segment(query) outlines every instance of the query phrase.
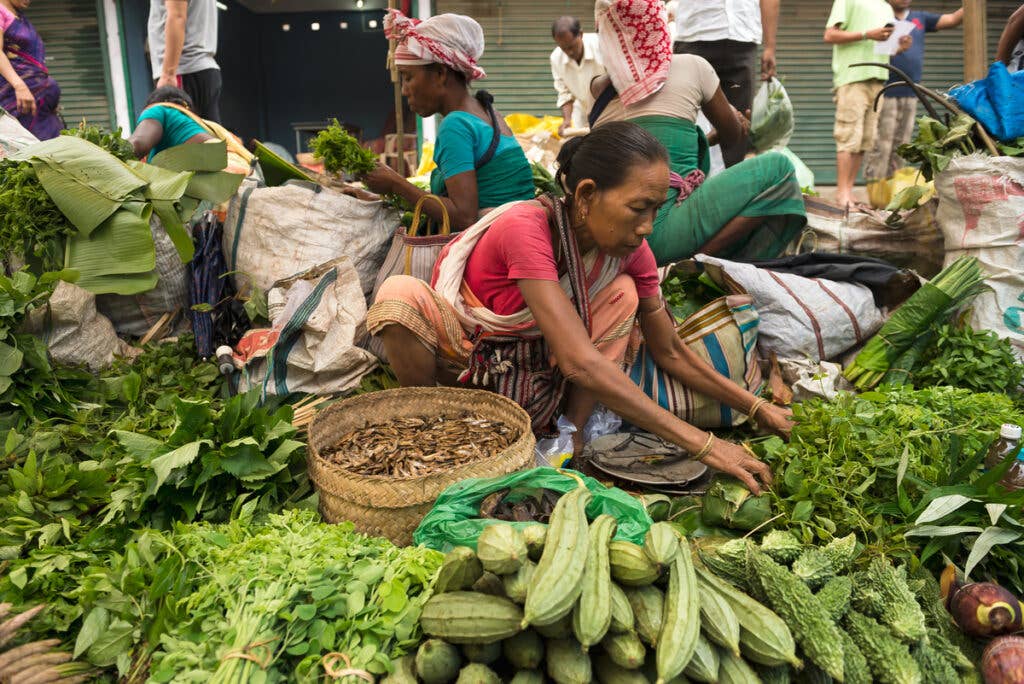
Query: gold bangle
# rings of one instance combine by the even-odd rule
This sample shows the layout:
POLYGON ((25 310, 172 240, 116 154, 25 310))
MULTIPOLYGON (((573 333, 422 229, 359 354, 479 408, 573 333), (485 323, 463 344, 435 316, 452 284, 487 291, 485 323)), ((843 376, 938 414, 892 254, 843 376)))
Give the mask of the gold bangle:
POLYGON ((695 460, 701 461, 709 455, 712 449, 715 437, 713 433, 709 433, 707 441, 701 449, 694 456, 695 460))
POLYGON ((757 413, 761 408, 769 403, 766 399, 762 398, 758 398, 753 404, 747 415, 752 420, 754 420, 757 413))

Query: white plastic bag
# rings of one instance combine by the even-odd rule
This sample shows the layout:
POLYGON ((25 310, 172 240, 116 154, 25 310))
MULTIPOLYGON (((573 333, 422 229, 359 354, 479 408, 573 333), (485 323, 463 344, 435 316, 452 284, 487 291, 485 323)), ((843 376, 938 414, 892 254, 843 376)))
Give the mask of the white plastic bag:
POLYGON ((564 416, 560 416, 557 422, 558 435, 556 437, 538 440, 535 447, 535 459, 538 467, 550 467, 561 468, 572 458, 574 450, 573 440, 572 436, 577 430, 576 426, 564 416))
POLYGON ((770 80, 763 82, 753 100, 749 135, 751 143, 758 152, 762 152, 777 148, 786 147, 794 131, 794 118, 792 104, 784 87, 777 78, 773 77, 770 80))

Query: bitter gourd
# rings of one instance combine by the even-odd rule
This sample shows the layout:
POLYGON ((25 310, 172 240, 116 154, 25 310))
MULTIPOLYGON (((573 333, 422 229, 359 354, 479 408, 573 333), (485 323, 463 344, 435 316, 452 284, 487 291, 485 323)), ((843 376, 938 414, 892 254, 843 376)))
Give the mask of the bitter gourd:
POLYGON ((922 684, 922 675, 906 644, 898 639, 889 628, 855 610, 850 610, 844 618, 844 623, 850 636, 866 659, 875 680, 883 684, 922 684))

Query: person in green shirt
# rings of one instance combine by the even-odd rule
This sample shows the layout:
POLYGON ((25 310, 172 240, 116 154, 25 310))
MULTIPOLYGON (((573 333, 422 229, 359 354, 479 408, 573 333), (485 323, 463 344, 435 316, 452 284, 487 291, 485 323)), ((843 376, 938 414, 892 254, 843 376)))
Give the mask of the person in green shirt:
POLYGON ((888 58, 875 54, 875 41, 886 41, 892 33, 895 20, 893 10, 886 0, 834 0, 824 35, 824 42, 833 45, 833 83, 836 112, 834 130, 837 152, 837 203, 844 207, 853 203, 853 187, 865 152, 872 150, 877 131, 878 113, 874 108, 874 100, 881 91, 888 76, 886 68, 853 66, 858 63, 888 61, 888 58))

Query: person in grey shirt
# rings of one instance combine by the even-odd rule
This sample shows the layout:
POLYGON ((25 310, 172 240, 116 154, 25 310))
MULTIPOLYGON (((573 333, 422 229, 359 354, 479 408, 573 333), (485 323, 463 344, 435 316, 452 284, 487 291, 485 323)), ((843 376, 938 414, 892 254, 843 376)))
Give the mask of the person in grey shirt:
POLYGON ((218 33, 218 11, 215 0, 151 0, 148 24, 148 38, 151 63, 156 87, 175 86, 184 90, 194 102, 194 112, 202 118, 220 122, 219 100, 222 84, 220 69, 215 59, 218 33))

